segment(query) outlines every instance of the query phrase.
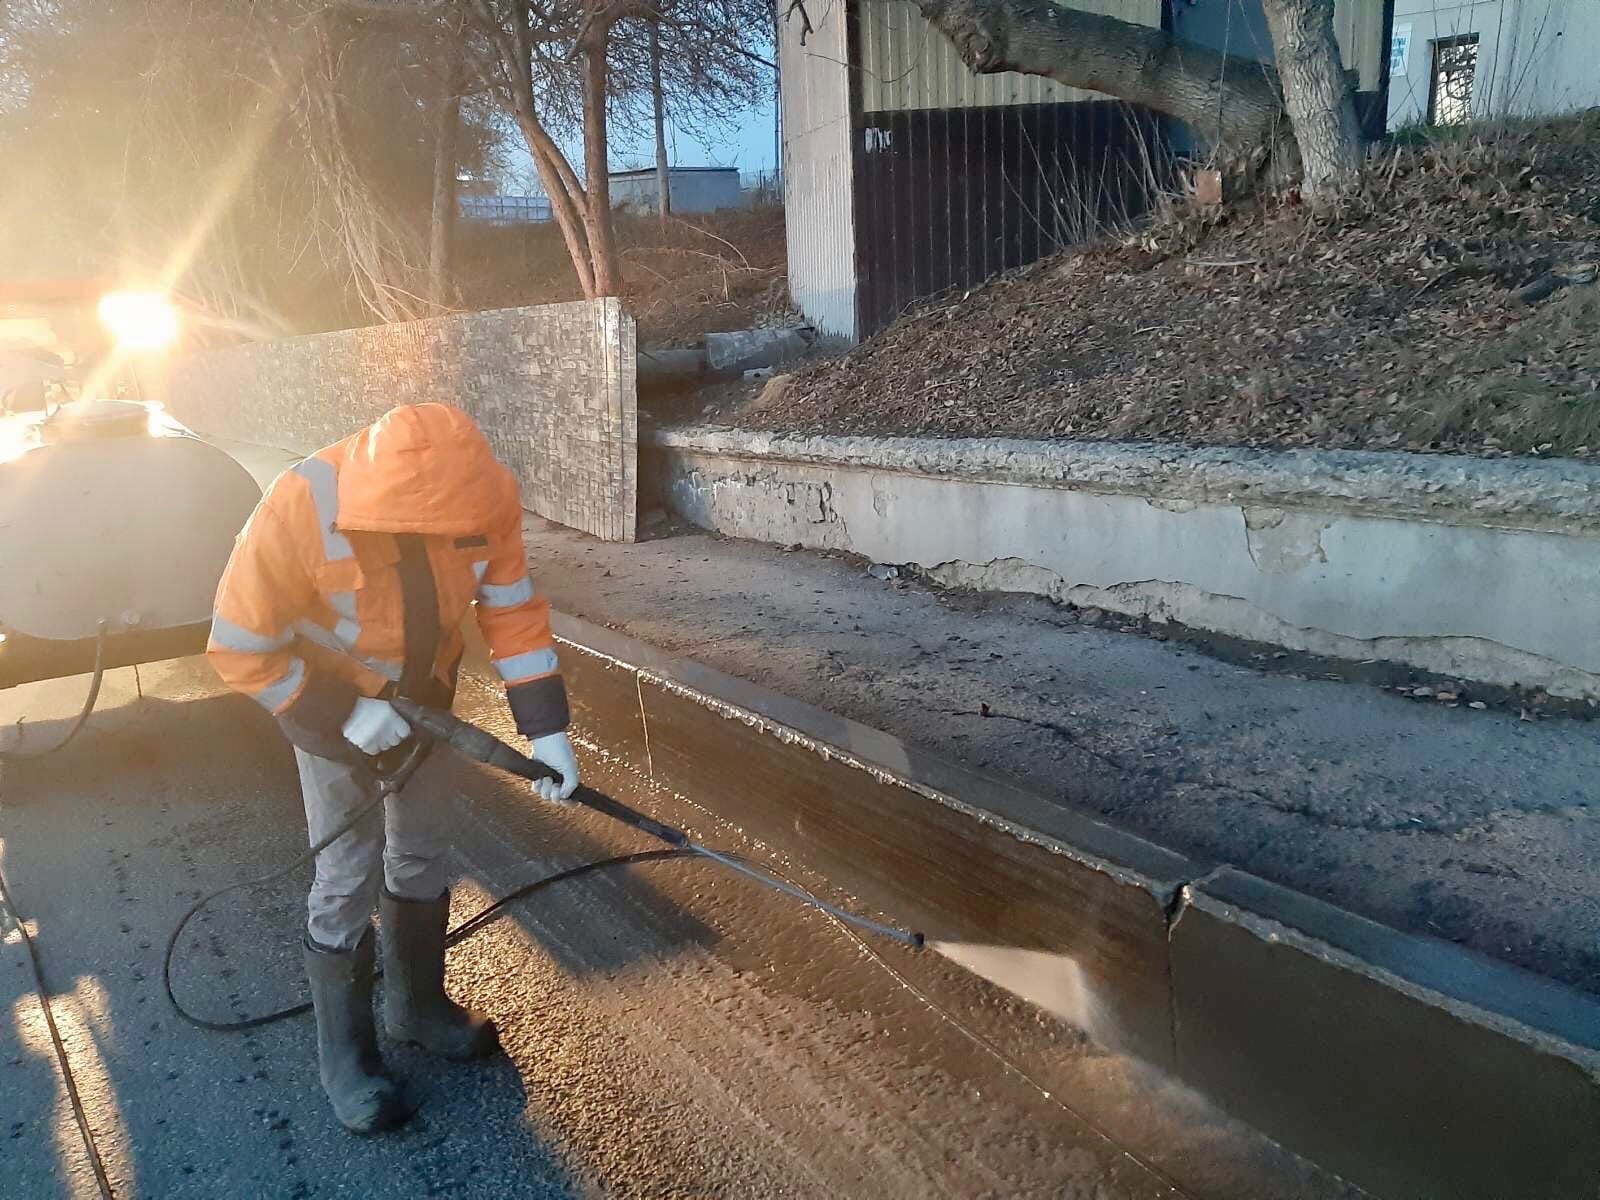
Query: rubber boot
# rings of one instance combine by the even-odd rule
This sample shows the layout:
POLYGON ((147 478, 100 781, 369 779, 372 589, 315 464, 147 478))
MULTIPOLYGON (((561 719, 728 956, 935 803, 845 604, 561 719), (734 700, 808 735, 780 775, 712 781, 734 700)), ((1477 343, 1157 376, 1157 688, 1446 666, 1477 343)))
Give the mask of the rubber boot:
POLYGON ((385 888, 379 905, 384 934, 384 1023, 391 1039, 414 1044, 437 1056, 462 1061, 490 1055, 500 1049, 496 1027, 486 1016, 453 1003, 444 990, 444 949, 449 910, 449 892, 429 902, 395 897, 385 888))
POLYGON ((378 1049, 372 1005, 374 953, 374 935, 370 926, 354 950, 343 952, 323 948, 307 937, 304 946, 305 969, 310 983, 315 1016, 321 1082, 338 1120, 347 1130, 359 1134, 371 1134, 403 1123, 412 1113, 394 1080, 386 1074, 378 1049))

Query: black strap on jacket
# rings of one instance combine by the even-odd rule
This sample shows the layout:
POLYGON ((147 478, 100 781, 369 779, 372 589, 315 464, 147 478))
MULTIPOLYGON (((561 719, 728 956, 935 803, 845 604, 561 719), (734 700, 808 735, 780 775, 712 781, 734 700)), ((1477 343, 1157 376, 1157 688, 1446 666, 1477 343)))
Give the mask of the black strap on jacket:
POLYGON ((440 690, 434 675, 441 630, 436 584, 423 535, 411 533, 396 535, 400 553, 398 568, 404 615, 404 660, 399 689, 400 694, 424 703, 440 690))

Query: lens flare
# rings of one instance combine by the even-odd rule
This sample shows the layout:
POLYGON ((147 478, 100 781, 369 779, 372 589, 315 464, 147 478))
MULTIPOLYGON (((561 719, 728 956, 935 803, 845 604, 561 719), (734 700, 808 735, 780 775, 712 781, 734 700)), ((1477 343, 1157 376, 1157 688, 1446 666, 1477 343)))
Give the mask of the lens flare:
POLYGON ((97 314, 101 321, 116 338, 119 349, 132 352, 163 350, 177 339, 179 331, 179 319, 177 311, 167 297, 159 293, 126 291, 107 294, 99 303, 97 314))

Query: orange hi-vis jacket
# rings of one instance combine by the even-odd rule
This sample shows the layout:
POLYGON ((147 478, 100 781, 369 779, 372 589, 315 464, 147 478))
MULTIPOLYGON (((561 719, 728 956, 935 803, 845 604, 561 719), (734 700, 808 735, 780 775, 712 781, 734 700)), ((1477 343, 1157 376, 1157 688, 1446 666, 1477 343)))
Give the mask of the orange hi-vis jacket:
POLYGON ((531 737, 563 730, 569 712, 550 627, 548 602, 537 594, 527 571, 518 487, 470 416, 446 405, 396 407, 373 425, 299 463, 273 482, 237 541, 217 594, 208 657, 227 686, 251 696, 279 718, 295 744, 306 745, 298 730, 324 745, 337 738, 358 697, 403 693, 424 703, 449 703, 463 646, 460 625, 473 606, 520 732, 531 737))

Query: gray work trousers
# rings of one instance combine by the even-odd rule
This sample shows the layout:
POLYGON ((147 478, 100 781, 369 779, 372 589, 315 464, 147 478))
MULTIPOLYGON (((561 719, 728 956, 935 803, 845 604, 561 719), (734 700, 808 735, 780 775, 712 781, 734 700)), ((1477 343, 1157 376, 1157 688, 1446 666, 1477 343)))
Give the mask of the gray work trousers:
MULTIPOLYGON (((448 883, 446 856, 450 846, 450 804, 439 788, 428 783, 435 764, 431 760, 424 762, 406 788, 386 799, 381 813, 375 810, 316 857, 314 879, 308 897, 308 933, 316 945, 343 952, 354 948, 369 925, 382 883, 398 898, 432 901, 444 892, 448 883)), ((307 819, 310 844, 315 844, 343 823, 371 797, 370 785, 359 780, 350 766, 295 749, 307 819)))

